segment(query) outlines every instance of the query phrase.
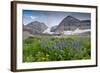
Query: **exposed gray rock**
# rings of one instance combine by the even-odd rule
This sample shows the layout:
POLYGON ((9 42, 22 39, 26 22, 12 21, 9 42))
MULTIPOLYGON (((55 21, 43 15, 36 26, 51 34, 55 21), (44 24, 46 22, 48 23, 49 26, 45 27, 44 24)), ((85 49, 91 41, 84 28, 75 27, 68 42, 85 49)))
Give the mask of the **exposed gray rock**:
POLYGON ((52 29, 49 31, 54 32, 55 32, 55 31, 58 26, 56 25, 50 28, 52 29))
POLYGON ((90 29, 91 28, 90 24, 91 26, 91 21, 89 20, 80 20, 76 18, 71 16, 68 16, 66 17, 62 20, 58 26, 54 26, 51 28, 51 32, 56 32, 69 31, 71 30, 72 31, 76 30, 77 28, 82 29, 90 29))
POLYGON ((23 30, 26 31, 27 31, 31 34, 40 34, 41 33, 48 28, 45 24, 37 21, 35 21, 30 23, 26 25, 25 24, 23 30))
POLYGON ((81 24, 79 28, 82 29, 91 29, 91 21, 89 20, 83 20, 82 19, 81 24))
POLYGON ((59 25, 58 24, 57 30, 66 30, 64 31, 70 30, 74 30, 78 27, 80 26, 81 22, 81 21, 71 16, 68 16, 64 18, 59 25))

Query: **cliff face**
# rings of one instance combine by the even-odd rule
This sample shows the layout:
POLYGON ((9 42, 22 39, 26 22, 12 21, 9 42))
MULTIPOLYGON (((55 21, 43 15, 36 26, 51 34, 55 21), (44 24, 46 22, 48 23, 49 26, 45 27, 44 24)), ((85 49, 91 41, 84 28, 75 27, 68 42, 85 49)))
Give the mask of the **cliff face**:
POLYGON ((71 16, 68 16, 64 18, 59 24, 54 26, 50 28, 47 27, 46 24, 36 21, 35 21, 23 26, 23 29, 24 35, 26 38, 29 37, 40 34, 44 34, 45 35, 50 34, 52 35, 57 34, 61 34, 59 35, 64 34, 69 35, 69 31, 71 31, 70 34, 82 34, 83 36, 83 32, 85 34, 89 34, 89 36, 91 32, 90 28, 91 30, 91 21, 89 20, 80 20, 76 18, 71 16), (89 30, 89 31, 86 30, 90 29, 89 30), (78 31, 76 30, 79 29, 78 31))
POLYGON ((74 30, 78 27, 80 26, 81 21, 71 16, 68 16, 64 18, 59 25, 58 24, 57 31, 61 30, 60 31, 64 30, 65 31, 70 30, 74 30))
POLYGON ((25 24, 23 30, 28 32, 32 34, 37 34, 41 33, 48 28, 45 24, 37 21, 35 21, 30 23, 26 25, 25 24))
POLYGON ((91 22, 90 24, 91 21, 89 20, 84 20, 82 21, 76 18, 71 16, 68 16, 66 17, 62 20, 58 26, 53 26, 51 30, 51 32, 56 32, 69 31, 73 31, 77 29, 77 28, 82 29, 90 29, 91 22))

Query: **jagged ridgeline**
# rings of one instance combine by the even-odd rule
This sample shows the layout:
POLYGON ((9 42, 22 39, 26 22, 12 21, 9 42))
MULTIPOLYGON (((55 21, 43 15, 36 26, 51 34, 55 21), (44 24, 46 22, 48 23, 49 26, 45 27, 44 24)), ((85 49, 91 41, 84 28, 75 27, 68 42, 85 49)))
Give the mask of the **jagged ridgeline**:
MULTIPOLYGON (((91 21, 89 20, 81 20, 76 18, 72 16, 67 16, 63 19, 62 20, 58 25, 52 26, 53 27, 49 28, 51 30, 47 33, 44 33, 44 31, 46 31, 48 29, 47 24, 43 23, 44 22, 35 21, 31 22, 26 25, 25 24, 23 28, 24 34, 25 39, 27 37, 29 37, 35 35, 43 34, 44 35, 50 35, 48 34, 52 35, 56 34, 56 33, 60 34, 61 32, 68 31, 75 31, 77 28, 81 30, 91 29, 91 21), (50 33, 50 32, 54 32, 51 34, 50 33)), ((90 34, 90 31, 87 31, 89 32, 81 33, 81 35, 86 34, 90 34)))
POLYGON ((48 28, 45 24, 37 21, 33 21, 35 22, 32 22, 26 25, 24 25, 24 31, 28 31, 32 34, 37 34, 41 33, 48 28))
POLYGON ((57 32, 63 31, 67 31, 72 30, 73 31, 78 28, 81 29, 90 29, 90 24, 91 26, 90 20, 80 20, 76 18, 71 16, 68 16, 66 17, 62 20, 58 26, 57 25, 52 27, 51 30, 51 32, 55 32, 59 31, 57 32))
POLYGON ((42 23, 38 21, 36 21, 32 22, 28 23, 30 24, 24 25, 23 30, 24 39, 32 36, 37 34, 41 34, 42 32, 48 28, 45 24, 46 23, 42 23))

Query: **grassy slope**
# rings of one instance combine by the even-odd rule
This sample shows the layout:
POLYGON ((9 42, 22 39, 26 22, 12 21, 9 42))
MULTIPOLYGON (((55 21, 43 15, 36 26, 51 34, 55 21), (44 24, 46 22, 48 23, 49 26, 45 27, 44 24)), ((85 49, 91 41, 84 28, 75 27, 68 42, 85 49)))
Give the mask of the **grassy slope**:
POLYGON ((48 61, 56 61, 71 60, 77 60, 86 59, 90 59, 91 55, 90 50, 91 52, 91 44, 90 37, 74 36, 70 36, 61 38, 57 38, 52 36, 33 36, 35 37, 24 40, 23 57, 23 62, 33 62, 48 61))

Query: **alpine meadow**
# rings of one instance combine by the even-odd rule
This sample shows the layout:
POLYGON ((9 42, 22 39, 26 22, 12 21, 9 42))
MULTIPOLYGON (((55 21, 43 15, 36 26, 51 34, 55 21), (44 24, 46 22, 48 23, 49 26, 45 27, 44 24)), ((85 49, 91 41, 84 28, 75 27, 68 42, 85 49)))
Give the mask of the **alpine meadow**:
POLYGON ((91 59, 91 14, 89 13, 70 12, 50 11, 46 11, 30 10, 23 10, 23 62, 35 62, 52 61, 61 61, 78 60, 82 60, 91 59))

